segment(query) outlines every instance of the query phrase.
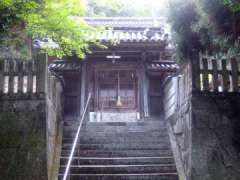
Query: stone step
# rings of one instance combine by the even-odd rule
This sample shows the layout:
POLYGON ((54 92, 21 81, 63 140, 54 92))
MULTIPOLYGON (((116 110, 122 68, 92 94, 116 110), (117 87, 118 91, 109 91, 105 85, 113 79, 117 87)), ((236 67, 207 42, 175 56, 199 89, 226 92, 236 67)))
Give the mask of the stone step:
MULTIPOLYGON (((82 128, 81 131, 81 133, 103 133, 107 134, 120 133, 150 133, 154 132, 155 133, 159 132, 163 132, 167 133, 167 128, 165 127, 156 127, 155 129, 153 128, 121 128, 117 128, 113 127, 115 128, 85 128, 86 129, 82 128)), ((74 131, 74 133, 77 129, 77 127, 72 127, 66 126, 63 128, 64 132, 67 132, 74 131)))
MULTIPOLYGON (((147 137, 152 138, 159 138, 168 136, 168 133, 159 131, 159 132, 146 133, 138 132, 119 133, 114 133, 108 134, 100 132, 102 133, 95 132, 97 133, 88 133, 80 132, 80 137, 91 138, 103 138, 112 139, 121 137, 130 138, 137 138, 135 139, 143 138, 143 139, 147 137)), ((66 138, 72 137, 75 137, 76 133, 76 132, 71 131, 73 132, 63 133, 63 136, 66 138)))
MULTIPOLYGON (((71 174, 70 177, 71 180, 178 180, 178 176, 177 173, 142 173, 140 174, 71 174)), ((59 176, 59 180, 62 180, 63 176, 63 174, 60 174, 59 176)))
MULTIPOLYGON (((151 127, 157 126, 159 127, 167 124, 166 123, 164 120, 160 120, 158 121, 148 121, 130 122, 86 122, 83 124, 87 127, 140 127, 153 126, 151 127)), ((79 124, 79 121, 75 120, 64 120, 64 125, 74 125, 74 126, 79 124)))
MULTIPOLYGON (((147 165, 143 164, 145 165, 71 165, 70 168, 70 172, 74 174, 105 174, 109 173, 114 174, 130 173, 134 174, 143 173, 176 173, 176 168, 175 164, 151 164, 147 165)), ((60 166, 59 173, 63 173, 65 172, 66 166, 60 166)))
MULTIPOLYGON (((166 141, 160 143, 154 144, 156 143, 117 143, 119 144, 114 143, 96 144, 77 144, 76 149, 83 150, 150 150, 165 149, 169 148, 170 150, 170 142, 166 141)), ((62 147, 63 150, 68 150, 72 148, 73 144, 63 144, 62 147)))
MULTIPOLYGON (((79 150, 81 151, 76 150, 74 154, 74 156, 89 157, 130 157, 128 156, 136 157, 140 157, 145 156, 143 157, 161 156, 172 156, 172 152, 171 149, 161 149, 156 150, 113 150, 115 151, 107 150, 79 150)), ((69 156, 70 154, 70 150, 62 150, 61 155, 62 156, 69 156)))
MULTIPOLYGON (((172 152, 168 133, 165 122, 163 120, 155 121, 143 121, 127 123, 123 122, 100 123, 98 122, 88 122, 82 127, 80 135, 70 168, 70 180, 142 180, 178 180, 176 167, 172 152)), ((59 180, 62 179, 70 153, 72 145, 78 126, 78 122, 71 120, 73 121, 65 121, 64 124, 61 158, 60 159, 59 180)))
MULTIPOLYGON (((127 143, 131 144, 138 143, 142 144, 147 143, 156 144, 160 144, 164 142, 169 142, 169 140, 168 136, 164 136, 166 137, 156 138, 148 137, 140 138, 134 137, 128 138, 130 137, 117 137, 113 138, 103 137, 91 137, 93 138, 87 137, 80 137, 78 143, 85 144, 107 144, 112 143, 117 144, 122 143, 127 144, 127 143)), ((65 136, 62 142, 64 143, 62 144, 72 144, 74 139, 74 137, 69 138, 65 138, 65 136)))
MULTIPOLYGON (((168 164, 175 163, 173 156, 165 156, 161 157, 119 157, 106 158, 98 157, 88 157, 90 158, 82 157, 74 157, 72 160, 72 164, 89 165, 110 165, 108 164, 114 165, 133 164, 137 165, 144 164, 168 164)), ((63 155, 60 159, 60 164, 62 165, 66 165, 69 157, 67 156, 63 157, 63 155)))
MULTIPOLYGON (((108 132, 123 131, 140 131, 144 132, 146 131, 157 130, 161 131, 163 130, 167 130, 166 125, 164 124, 151 124, 153 125, 137 126, 108 126, 98 125, 100 126, 94 125, 90 125, 82 126, 82 130, 94 131, 99 132, 97 131, 101 132, 104 131, 108 132)), ((64 129, 69 130, 76 130, 78 128, 78 124, 75 123, 73 124, 68 123, 70 124, 64 124, 64 129)))

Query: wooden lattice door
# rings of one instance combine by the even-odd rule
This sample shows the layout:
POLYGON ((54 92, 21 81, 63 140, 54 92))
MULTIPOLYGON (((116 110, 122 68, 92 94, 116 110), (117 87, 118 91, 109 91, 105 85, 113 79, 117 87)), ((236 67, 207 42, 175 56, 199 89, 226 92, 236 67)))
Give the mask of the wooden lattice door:
POLYGON ((97 86, 98 110, 103 111, 131 111, 136 110, 137 106, 137 83, 136 72, 132 70, 109 70, 107 71, 98 71, 97 73, 98 81, 97 86))

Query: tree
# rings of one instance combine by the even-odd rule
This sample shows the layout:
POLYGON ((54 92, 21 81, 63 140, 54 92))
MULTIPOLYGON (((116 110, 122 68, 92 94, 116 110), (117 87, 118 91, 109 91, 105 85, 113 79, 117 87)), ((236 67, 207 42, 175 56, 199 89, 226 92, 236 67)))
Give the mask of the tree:
POLYGON ((175 34, 174 39, 178 51, 180 55, 180 59, 187 59, 189 54, 193 49, 201 52, 206 53, 217 56, 226 55, 231 56, 235 56, 240 54, 239 38, 240 34, 240 16, 239 11, 234 10, 223 0, 190 0, 183 2, 174 0, 176 1, 172 1, 172 7, 183 7, 180 11, 175 8, 169 8, 169 18, 172 26, 173 34, 175 34), (195 38, 190 38, 193 33, 195 38), (183 33, 187 29, 188 33, 183 33), (184 12, 188 12, 187 16, 184 12), (176 26, 177 23, 180 26, 176 26), (186 26, 184 25, 188 22, 186 26))
POLYGON ((94 39, 87 38, 86 32, 91 33, 97 32, 95 31, 97 30, 89 26, 79 17, 83 16, 85 11, 84 6, 84 0, 31 0, 27 1, 17 0, 14 1, 10 0, 2 0, 0 4, 0 12, 2 15, 0 19, 1 23, 0 30, 0 37, 2 42, 4 42, 4 45, 11 45, 23 43, 27 35, 37 39, 48 38, 52 40, 56 43, 56 47, 50 46, 46 46, 42 48, 42 51, 46 52, 50 55, 59 57, 76 55, 80 58, 83 58, 86 51, 88 51, 89 44, 96 43, 94 39))
POLYGON ((239 12, 240 10, 240 2, 236 0, 224 0, 224 3, 232 9, 232 11, 237 12, 239 12))

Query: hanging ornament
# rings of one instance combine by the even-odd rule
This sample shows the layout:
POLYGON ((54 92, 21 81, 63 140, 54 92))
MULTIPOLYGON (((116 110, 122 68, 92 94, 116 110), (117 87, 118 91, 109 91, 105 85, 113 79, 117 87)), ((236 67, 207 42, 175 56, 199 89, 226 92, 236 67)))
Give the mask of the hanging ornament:
POLYGON ((120 74, 118 71, 118 83, 117 92, 118 96, 117 97, 117 101, 116 105, 117 107, 121 107, 122 105, 120 94, 120 74))
POLYGON ((117 101, 116 105, 117 107, 121 107, 122 106, 121 97, 119 96, 117 97, 117 101))

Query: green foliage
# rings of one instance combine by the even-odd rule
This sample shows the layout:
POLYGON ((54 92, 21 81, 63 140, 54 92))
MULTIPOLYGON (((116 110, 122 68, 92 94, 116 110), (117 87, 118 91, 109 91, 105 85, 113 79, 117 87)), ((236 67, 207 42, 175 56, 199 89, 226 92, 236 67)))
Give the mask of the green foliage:
POLYGON ((3 14, 0 19, 1 25, 0 29, 1 39, 5 44, 16 45, 22 44, 25 39, 29 36, 40 39, 43 38, 48 38, 53 40, 58 46, 53 47, 51 46, 44 46, 42 50, 50 55, 59 57, 76 55, 81 58, 83 58, 86 51, 88 51, 89 44, 95 43, 95 39, 91 39, 86 36, 86 32, 91 33, 95 33, 96 29, 88 26, 80 17, 84 15, 85 9, 83 0, 44 0, 40 1, 34 0, 25 1, 19 0, 2 0, 0 6, 0 13, 3 14))
POLYGON ((2 0, 0 3, 0 10, 1 14, 0 19, 0 36, 1 40, 6 34, 9 34, 10 30, 12 34, 16 33, 19 29, 19 28, 23 28, 24 25, 23 19, 24 14, 30 14, 35 13, 38 6, 38 3, 35 1, 29 1, 23 2, 20 0, 12 1, 14 0, 2 0))
POLYGON ((178 1, 175 0, 171 3, 173 7, 169 9, 169 19, 171 23, 174 36, 173 37, 175 43, 178 51, 179 59, 187 59, 189 56, 191 51, 194 50, 212 55, 216 55, 217 56, 221 55, 236 56, 240 54, 239 38, 240 32, 240 16, 239 12, 235 11, 226 4, 226 1, 220 0, 190 0, 186 2, 178 1), (181 7, 176 9, 176 6, 181 7))
POLYGON ((225 5, 229 6, 232 10, 232 11, 237 12, 239 12, 240 10, 240 2, 237 0, 224 0, 225 5))
POLYGON ((168 17, 171 24, 173 30, 172 34, 173 40, 177 48, 177 53, 179 61, 180 60, 184 60, 184 59, 189 57, 192 49, 200 49, 202 48, 199 35, 195 32, 193 31, 193 27, 196 23, 197 22, 199 17, 196 11, 196 8, 193 3, 184 3, 183 4, 181 0, 178 0, 170 3, 169 8, 170 9, 168 17), (174 8, 177 7, 179 8, 174 8))
POLYGON ((27 38, 27 33, 23 30, 25 26, 25 22, 23 20, 23 15, 25 14, 29 14, 36 13, 40 1, 35 0, 31 0, 23 2, 22 0, 4 0, 0 1, 0 56, 1 58, 5 57, 20 58, 29 59, 29 51, 26 51, 27 47, 27 43, 25 41, 27 38))
POLYGON ((28 22, 26 28, 29 33, 35 38, 41 38, 48 37, 58 44, 59 48, 45 47, 44 49, 48 54, 58 56, 58 57, 67 56, 77 55, 78 57, 83 58, 84 56, 84 52, 88 51, 89 42, 90 43, 94 41, 86 38, 86 32, 90 33, 94 33, 95 29, 90 27, 80 18, 78 18, 84 14, 83 3, 81 0, 63 0, 59 2, 58 0, 45 0, 45 6, 41 13, 29 15, 26 16, 26 22, 28 22))

